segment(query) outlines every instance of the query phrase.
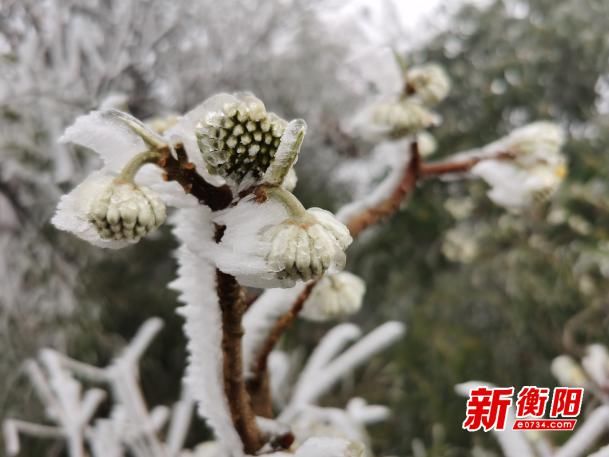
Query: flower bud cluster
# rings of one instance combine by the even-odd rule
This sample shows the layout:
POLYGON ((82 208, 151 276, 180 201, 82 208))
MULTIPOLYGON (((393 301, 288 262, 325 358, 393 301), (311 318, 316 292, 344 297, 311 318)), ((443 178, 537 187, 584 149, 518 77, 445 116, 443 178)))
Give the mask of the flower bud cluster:
POLYGON ((231 101, 227 101, 216 111, 212 111, 198 123, 196 133, 200 150, 210 173, 219 175, 232 181, 239 182, 249 175, 257 179, 261 178, 275 157, 278 148, 287 125, 286 121, 274 114, 267 112, 263 103, 254 96, 240 94, 231 101))
POLYGON ((139 187, 131 183, 120 183, 114 182, 93 200, 89 215, 90 222, 94 225, 102 239, 125 240, 136 240, 146 235, 161 225, 166 220, 166 209, 164 203, 149 189, 145 187, 139 187))
POLYGON ((322 276, 327 271, 332 268, 340 269, 344 267, 346 258, 344 251, 352 242, 352 238, 347 228, 329 212, 318 208, 309 208, 304 217, 294 217, 287 219, 281 223, 266 230, 262 236, 264 241, 270 242, 270 248, 266 256, 267 264, 277 275, 281 279, 286 278, 305 281, 322 276))

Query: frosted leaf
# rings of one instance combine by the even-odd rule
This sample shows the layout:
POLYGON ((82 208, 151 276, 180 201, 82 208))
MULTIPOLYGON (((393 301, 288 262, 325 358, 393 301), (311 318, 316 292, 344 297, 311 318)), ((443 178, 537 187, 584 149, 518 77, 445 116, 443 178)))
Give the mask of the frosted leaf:
POLYGON ((365 284, 363 280, 355 275, 347 272, 341 272, 334 274, 324 275, 315 286, 306 301, 300 315, 303 318, 314 321, 325 321, 335 319, 339 319, 355 313, 361 308, 363 297, 365 290, 365 284))
POLYGON ((287 125, 274 158, 271 162, 264 175, 263 182, 270 185, 278 185, 283 184, 292 168, 296 161, 306 132, 306 123, 302 120, 298 119, 292 121, 287 125))
POLYGON ((186 208, 199 206, 198 199, 191 194, 187 194, 182 187, 177 181, 166 181, 163 177, 165 171, 153 164, 146 164, 138 172, 134 180, 137 185, 147 187, 156 193, 163 201, 166 205, 178 208, 186 208))
MULTIPOLYGON (((92 111, 91 113, 78 117, 73 125, 68 127, 59 140, 63 143, 74 143, 88 148, 99 154, 103 160, 106 169, 115 172, 119 172, 129 160, 137 154, 150 149, 143 139, 118 117, 114 115, 115 111, 92 111)), ((125 116, 139 122, 125 113, 121 113, 125 116)), ((157 136, 150 131, 150 135, 157 136)))
POLYGON ((78 186, 69 193, 61 197, 55 214, 51 221, 58 229, 70 232, 82 239, 98 247, 116 249, 122 248, 138 240, 134 239, 103 239, 89 216, 94 202, 112 183, 114 176, 108 174, 100 171, 92 174, 88 177, 78 186))
POLYGON ((215 222, 227 226, 221 241, 216 247, 212 247, 213 256, 219 268, 224 272, 235 276, 241 284, 254 287, 291 287, 296 282, 291 278, 279 277, 274 269, 266 261, 265 256, 272 244, 261 236, 264 231, 279 224, 289 216, 284 206, 271 198, 263 203, 257 203, 252 196, 243 199, 234 207, 218 213, 214 218, 215 222))

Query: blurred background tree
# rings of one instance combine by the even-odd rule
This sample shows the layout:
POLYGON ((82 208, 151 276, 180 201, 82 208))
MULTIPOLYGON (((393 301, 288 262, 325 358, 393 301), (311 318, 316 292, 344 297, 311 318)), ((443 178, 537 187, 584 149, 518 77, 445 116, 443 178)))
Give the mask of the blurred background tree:
MULTIPOLYGON (((521 125, 537 119, 555 119, 568 129, 569 178, 552 202, 521 215, 508 214, 488 201, 483 182, 423 183, 406 209, 385 225, 372 231, 349 250, 349 269, 368 280, 367 304, 355 320, 366 330, 390 318, 408 322, 409 330, 401 345, 358 372, 357 382, 343 386, 327 404, 340 403, 355 391, 374 403, 387 403, 396 414, 390 424, 373 430, 379 454, 411 455, 413 438, 428 444, 429 456, 467 456, 474 446, 497 449, 491 437, 461 431, 466 402, 454 393, 453 384, 475 378, 503 385, 554 385, 548 366, 553 357, 567 350, 577 354, 584 342, 608 342, 606 317, 609 267, 609 198, 607 194, 609 113, 609 4, 602 0, 495 0, 478 6, 466 3, 436 22, 443 28, 420 48, 404 52, 407 63, 435 61, 445 66, 453 81, 451 95, 439 108, 444 124, 434 132, 439 145, 438 157, 485 144, 521 125)), ((349 197, 349 189, 335 181, 337 166, 353 156, 335 134, 337 123, 350 113, 364 92, 340 79, 350 52, 373 41, 358 28, 339 29, 318 12, 340 10, 332 1, 298 2, 166 2, 89 0, 85 2, 6 1, 0 24, 2 162, 0 166, 1 334, 5 353, 0 366, 3 381, 1 414, 35 417, 41 413, 15 366, 48 343, 84 361, 102 366, 149 315, 164 317, 167 326, 142 366, 143 387, 151 405, 175 401, 184 360, 184 344, 175 294, 162 286, 174 278, 173 241, 167 228, 159 237, 120 252, 95 252, 72 237, 56 233, 47 223, 58 196, 93 166, 82 153, 56 145, 58 134, 78 115, 103 104, 124 104, 139 117, 182 112, 217 91, 252 90, 273 110, 286 117, 305 117, 310 127, 300 163, 297 193, 306 205, 336 208, 349 197)), ((327 328, 300 323, 287 341, 313 344, 327 328)), ((405 45, 393 34, 387 40, 400 51, 405 45)), ((33 446, 30 455, 44 455, 33 446)))
MULTIPOLYGON (((368 281, 367 306, 358 317, 368 326, 389 318, 406 320, 410 331, 394 354, 401 385, 395 391, 393 408, 396 413, 391 430, 384 427, 377 442, 389 445, 382 450, 398 455, 407 453, 413 436, 432 443, 434 424, 439 424, 446 434, 444 444, 436 446, 430 455, 470 455, 471 446, 480 439, 489 448, 490 437, 461 431, 465 402, 454 394, 452 386, 469 379, 480 379, 502 385, 555 385, 549 369, 552 358, 565 351, 580 354, 582 344, 597 341, 607 343, 607 248, 609 216, 607 202, 608 157, 606 153, 609 128, 606 107, 609 46, 607 39, 609 3, 601 1, 494 1, 484 8, 466 4, 452 17, 447 28, 419 50, 406 57, 411 62, 436 61, 445 66, 454 84, 449 97, 439 108, 444 124, 434 132, 439 144, 438 157, 485 144, 517 127, 537 119, 555 119, 568 129, 569 176, 554 201, 518 216, 494 207, 486 197, 483 182, 428 183, 420 186, 407 209, 350 251, 350 267, 368 281)), ((382 397, 387 391, 373 388, 374 375, 366 388, 382 397)))

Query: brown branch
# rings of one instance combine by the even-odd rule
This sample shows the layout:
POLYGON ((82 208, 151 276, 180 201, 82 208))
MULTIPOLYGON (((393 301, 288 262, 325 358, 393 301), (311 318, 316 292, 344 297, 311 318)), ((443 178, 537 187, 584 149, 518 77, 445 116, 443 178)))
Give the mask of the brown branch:
POLYGON ((255 454, 263 445, 261 434, 257 426, 255 416, 243 377, 242 340, 243 333, 242 318, 245 311, 245 298, 243 290, 234 277, 224 273, 217 269, 216 274, 217 288, 222 316, 222 338, 224 387, 234 425, 244 445, 244 452, 249 455, 255 454))
POLYGON ((269 380, 267 368, 268 357, 283 334, 292 324, 302 309, 306 300, 317 283, 317 279, 308 283, 303 291, 299 295, 288 312, 287 312, 276 321, 264 344, 257 355, 254 371, 254 376, 247 382, 247 387, 252 399, 252 404, 256 415, 271 418, 273 414, 269 380))
POLYGON ((458 173, 464 173, 468 172, 477 164, 485 160, 508 160, 514 158, 514 154, 509 151, 501 151, 491 156, 476 156, 463 160, 454 162, 446 161, 431 163, 422 163, 420 167, 419 174, 421 178, 429 178, 447 174, 458 173))
POLYGON ((366 209, 354 217, 346 224, 353 238, 355 238, 368 227, 392 215, 397 211, 404 200, 415 188, 419 175, 419 170, 421 166, 417 141, 411 144, 411 152, 412 156, 405 170, 401 179, 391 195, 377 205, 366 209))
POLYGON ((227 208, 233 200, 233 196, 230 188, 226 185, 218 187, 212 185, 208 182, 196 172, 194 164, 189 161, 182 145, 176 145, 175 150, 177 155, 177 159, 173 156, 168 147, 161 150, 162 156, 157 163, 165 172, 165 180, 178 182, 186 192, 196 197, 200 203, 205 205, 215 211, 227 208))

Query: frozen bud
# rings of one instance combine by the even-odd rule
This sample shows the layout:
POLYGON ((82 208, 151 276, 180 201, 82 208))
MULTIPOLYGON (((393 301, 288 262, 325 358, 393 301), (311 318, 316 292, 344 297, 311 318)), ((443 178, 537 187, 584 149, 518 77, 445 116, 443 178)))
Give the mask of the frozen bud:
POLYGON ((115 181, 93 199, 89 213, 89 219, 96 229, 102 239, 113 240, 137 240, 160 226, 166 220, 166 209, 164 204, 155 193, 145 187, 139 187, 131 183, 121 183, 115 181))
POLYGON ((503 160, 486 160, 479 163, 472 168, 471 172, 485 180, 492 187, 488 193, 490 199, 499 205, 515 211, 547 200, 555 193, 567 174, 566 163, 558 158, 552 162, 540 161, 529 167, 524 167, 518 162, 503 160))
POLYGON ((414 67, 406 72, 406 82, 408 89, 414 92, 426 104, 432 106, 440 102, 447 96, 450 89, 450 81, 448 75, 442 67, 436 64, 428 64, 414 67))
POLYGON ((363 280, 357 276, 347 272, 341 272, 334 274, 324 275, 315 286, 305 304, 300 316, 306 319, 314 321, 325 321, 342 318, 355 313, 361 308, 363 298, 365 291, 365 284, 363 280))
POLYGON ((553 360, 551 366, 551 372, 561 385, 566 386, 586 386, 587 379, 583 371, 574 359, 567 355, 560 355, 553 360))
POLYGON ((340 438, 320 437, 314 437, 306 440, 296 451, 295 456, 298 457, 364 457, 365 453, 365 446, 361 443, 340 438))
POLYGON ((600 344, 592 344, 586 348, 586 354, 582 359, 582 365, 585 371, 592 380, 602 388, 609 388, 609 353, 606 347, 600 344))
POLYGON ((372 115, 372 123, 388 129, 389 135, 394 138, 400 138, 430 127, 437 124, 439 120, 438 116, 430 111, 425 106, 414 100, 410 99, 406 99, 398 102, 388 102, 377 105, 374 109, 372 115))
POLYGON ((261 181, 273 163, 279 158, 286 167, 280 178, 279 184, 291 166, 295 162, 306 127, 304 121, 297 120, 290 123, 271 112, 267 112, 264 103, 249 93, 240 93, 233 95, 221 94, 205 102, 208 109, 196 125, 196 134, 199 148, 209 173, 220 176, 232 183, 240 184, 244 181, 251 181, 251 184, 261 181))
POLYGON ((436 151, 437 147, 437 143, 433 135, 425 131, 424 131, 417 134, 418 150, 421 157, 427 157, 431 155, 436 151))
POLYGON ((344 267, 346 259, 344 251, 352 243, 352 238, 346 226, 336 219, 332 213, 319 208, 311 208, 306 211, 305 216, 288 218, 281 223, 266 230, 262 235, 263 240, 270 243, 269 250, 265 257, 270 269, 276 272, 277 277, 281 279, 308 280, 319 277, 332 268, 340 270, 344 267))
POLYGON ((530 166, 542 161, 550 163, 565 162, 560 152, 565 140, 565 134, 562 128, 556 124, 544 121, 529 124, 513 131, 502 141, 506 150, 515 154, 517 163, 524 167, 530 166))

